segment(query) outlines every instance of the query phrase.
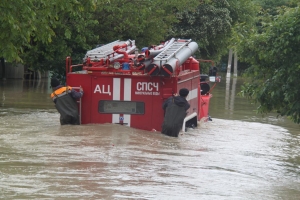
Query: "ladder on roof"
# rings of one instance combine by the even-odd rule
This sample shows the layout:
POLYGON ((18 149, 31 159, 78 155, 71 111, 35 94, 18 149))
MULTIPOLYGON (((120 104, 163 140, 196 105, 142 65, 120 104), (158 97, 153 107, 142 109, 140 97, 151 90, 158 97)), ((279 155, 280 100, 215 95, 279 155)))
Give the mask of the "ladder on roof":
POLYGON ((84 60, 85 62, 88 57, 92 59, 90 60, 97 60, 104 59, 104 61, 107 57, 109 55, 115 52, 113 49, 114 46, 119 45, 123 45, 124 43, 128 43, 132 42, 132 45, 136 45, 133 43, 135 42, 130 40, 126 41, 123 41, 117 40, 115 41, 102 46, 96 48, 88 51, 87 52, 83 60, 84 60))
POLYGON ((176 55, 176 53, 182 49, 183 47, 188 45, 192 40, 190 39, 188 40, 182 40, 178 41, 178 40, 173 43, 166 49, 157 55, 154 59, 156 61, 165 61, 165 62, 169 60, 176 55))

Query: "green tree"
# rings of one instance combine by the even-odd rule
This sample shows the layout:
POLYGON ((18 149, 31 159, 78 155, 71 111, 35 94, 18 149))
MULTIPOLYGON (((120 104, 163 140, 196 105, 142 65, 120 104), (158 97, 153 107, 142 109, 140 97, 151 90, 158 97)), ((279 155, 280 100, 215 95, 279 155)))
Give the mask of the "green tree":
POLYGON ((182 38, 191 38, 197 41, 201 50, 201 57, 204 58, 218 59, 227 52, 230 45, 232 45, 232 30, 237 24, 248 23, 253 17, 256 10, 251 0, 211 0, 202 2, 193 12, 187 11, 179 12, 178 17, 179 23, 173 26, 169 34, 182 38))
POLYGON ((139 47, 141 47, 153 44, 158 44, 159 41, 165 39, 167 31, 171 27, 173 23, 177 21, 176 16, 176 12, 180 11, 188 7, 189 11, 199 4, 199 0, 174 0, 170 1, 158 0, 109 0, 111 1, 101 2, 95 14, 95 19, 99 20, 99 25, 97 26, 95 31, 99 34, 101 43, 107 43, 119 39, 135 39, 139 47))
POLYGON ((270 24, 266 24, 260 32, 257 32, 247 39, 246 38, 242 44, 241 53, 244 60, 251 64, 251 67, 248 69, 246 75, 250 78, 243 87, 241 94, 253 99, 256 102, 260 104, 257 110, 261 113, 266 113, 275 111, 282 116, 289 116, 295 123, 300 123, 300 87, 299 83, 300 67, 300 47, 299 49, 300 37, 299 35, 300 31, 300 12, 299 7, 284 9, 281 14, 274 18, 274 22, 270 24))
POLYGON ((93 12, 97 6, 91 1, 81 1, 81 3, 74 1, 70 1, 68 5, 62 7, 60 8, 65 8, 54 11, 56 14, 56 20, 50 24, 54 35, 49 43, 46 44, 42 41, 31 42, 26 51, 21 56, 25 64, 34 70, 49 70, 53 72, 57 75, 63 76, 65 71, 65 60, 67 56, 72 55, 72 59, 76 62, 82 62, 82 56, 86 51, 92 47, 90 44, 95 44, 99 37, 92 31, 98 23, 97 21, 93 19, 93 12))
POLYGON ((277 8, 283 6, 294 7, 298 4, 296 4, 296 0, 254 0, 254 2, 261 6, 264 10, 276 11, 277 8))
POLYGON ((0 57, 4 57, 8 60, 22 62, 34 69, 45 69, 55 71, 60 75, 64 70, 66 56, 72 56, 73 62, 81 62, 86 51, 94 47, 98 44, 108 43, 118 39, 124 40, 131 39, 135 39, 139 45, 145 45, 156 44, 165 37, 165 33, 176 20, 176 11, 180 11, 188 7, 193 8, 194 5, 198 5, 199 0, 175 0, 171 1, 155 0, 104 0, 100 1, 90 0, 67 0, 63 1, 59 0, 48 1, 38 0, 25 0, 20 3, 4 1, 5 4, 0 6, 1 10, 5 11, 0 14, 1 26, 3 32, 0 33, 0 41, 2 44, 0 50, 0 57), (29 23, 22 23, 24 21, 29 23))
POLYGON ((1 28, 0 37, 0 57, 5 57, 6 60, 11 61, 22 61, 20 56, 32 43, 40 41, 46 45, 52 41, 53 36, 56 36, 51 26, 56 23, 57 17, 57 13, 69 9, 69 4, 78 2, 75 0, 70 0, 66 1, 54 0, 50 1, 44 0, 27 0, 19 1, 1 0, 0 11, 0 30, 1 28))

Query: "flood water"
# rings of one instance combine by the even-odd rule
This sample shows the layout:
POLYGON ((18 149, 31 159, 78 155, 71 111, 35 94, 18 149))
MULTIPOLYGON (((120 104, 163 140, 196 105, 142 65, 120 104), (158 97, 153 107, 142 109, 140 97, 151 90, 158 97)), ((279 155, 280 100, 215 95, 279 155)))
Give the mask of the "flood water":
POLYGON ((51 92, 48 81, 44 80, 37 82, 18 80, 8 80, 0 82, 0 199, 161 199, 184 199, 225 200, 229 199, 296 200, 300 199, 300 127, 283 118, 279 119, 272 115, 265 116, 255 115, 255 106, 235 94, 240 90, 241 80, 231 79, 229 83, 224 80, 214 88, 210 108, 210 114, 213 120, 209 122, 199 122, 199 127, 181 135, 177 138, 168 137, 156 132, 138 130, 119 125, 104 124, 100 125, 60 126, 59 121, 59 116, 49 96, 51 92))

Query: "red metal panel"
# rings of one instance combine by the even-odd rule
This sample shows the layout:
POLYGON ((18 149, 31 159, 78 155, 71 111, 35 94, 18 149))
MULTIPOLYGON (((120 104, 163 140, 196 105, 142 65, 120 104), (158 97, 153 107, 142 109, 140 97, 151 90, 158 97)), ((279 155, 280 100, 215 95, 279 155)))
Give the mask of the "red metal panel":
POLYGON ((162 96, 162 87, 161 83, 157 77, 151 79, 147 76, 132 76, 132 101, 141 101, 145 103, 145 115, 131 115, 131 126, 135 128, 143 129, 144 130, 161 129, 160 127, 163 120, 163 114, 162 105, 163 101, 162 96))
POLYGON ((82 124, 86 124, 91 122, 91 116, 89 111, 92 109, 91 104, 92 94, 90 89, 91 87, 91 76, 88 74, 79 74, 73 73, 67 75, 67 85, 73 87, 82 87, 84 91, 84 94, 81 100, 82 101, 82 105, 81 110, 82 110, 81 117, 81 122, 82 124))
POLYGON ((127 120, 123 122, 131 127, 146 130, 150 130, 154 129, 160 131, 164 116, 164 112, 162 108, 163 102, 174 93, 178 93, 180 89, 184 87, 190 90, 190 98, 189 102, 191 107, 188 111, 189 113, 198 112, 198 105, 199 105, 197 96, 194 91, 198 91, 199 79, 196 72, 188 72, 178 77, 165 78, 159 77, 151 77, 143 75, 129 76, 125 75, 115 76, 106 75, 99 72, 88 74, 67 74, 68 85, 75 87, 83 86, 84 91, 84 95, 82 99, 82 124, 93 123, 119 123, 119 118, 121 117, 127 120), (140 101, 145 103, 145 114, 134 114, 128 115, 122 113, 116 114, 99 113, 98 109, 100 100, 140 101))
MULTIPOLYGON (((190 73, 188 73, 178 77, 178 79, 180 79, 180 81, 178 81, 177 87, 178 89, 177 93, 179 94, 179 90, 183 88, 187 88, 190 92, 187 98, 188 101, 191 105, 191 100, 190 102, 188 98, 191 96, 192 84, 192 74, 190 73)), ((188 114, 188 115, 192 113, 193 111, 192 106, 187 110, 188 114)))
POLYGON ((91 92, 92 93, 91 98, 91 103, 92 109, 90 110, 91 118, 91 123, 112 123, 112 114, 106 114, 108 113, 103 114, 99 113, 98 109, 100 100, 113 100, 113 86, 114 88, 113 81, 113 77, 103 76, 102 77, 100 73, 96 73, 92 75, 91 92))
MULTIPOLYGON (((192 87, 191 95, 192 99, 190 101, 191 109, 190 109, 192 113, 194 112, 198 113, 199 111, 198 107, 199 95, 199 88, 200 80, 199 73, 197 70, 197 73, 194 73, 194 77, 191 81, 192 87)), ((197 119, 199 119, 198 117, 197 119)))
POLYGON ((199 102, 200 112, 199 114, 200 116, 199 120, 203 118, 204 118, 206 121, 209 113, 209 108, 210 98, 213 96, 210 94, 206 95, 202 95, 199 102))
POLYGON ((192 72, 187 72, 178 77, 179 80, 180 78, 180 81, 178 81, 178 93, 181 88, 186 88, 190 91, 188 96, 187 99, 190 105, 190 107, 188 111, 188 115, 194 113, 194 112, 198 113, 198 86, 200 82, 199 77, 199 71, 190 71, 192 72))
MULTIPOLYGON (((152 106, 152 126, 151 128, 156 130, 157 131, 161 131, 161 126, 163 122, 164 116, 164 110, 162 109, 162 105, 164 101, 163 94, 163 90, 166 86, 162 81, 160 77, 155 77, 155 79, 159 84, 159 95, 153 95, 153 101, 151 102, 152 106), (158 103, 153 103, 156 102, 158 103)), ((167 78, 166 82, 170 81, 171 82, 174 80, 167 78)))

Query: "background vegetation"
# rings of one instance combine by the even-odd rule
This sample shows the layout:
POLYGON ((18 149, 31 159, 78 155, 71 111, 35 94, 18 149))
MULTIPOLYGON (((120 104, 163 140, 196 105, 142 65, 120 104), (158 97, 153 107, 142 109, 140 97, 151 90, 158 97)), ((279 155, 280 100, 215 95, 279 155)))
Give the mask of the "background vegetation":
POLYGON ((241 94, 253 100, 259 104, 258 111, 261 113, 267 113, 275 110, 280 116, 289 116, 295 123, 300 123, 300 87, 299 83, 300 67, 300 50, 299 46, 300 42, 300 16, 299 3, 297 6, 296 1, 286 1, 288 0, 276 1, 266 0, 261 3, 262 8, 257 18, 257 26, 248 37, 241 41, 239 45, 239 52, 242 59, 246 62, 250 64, 245 74, 248 80, 244 86, 241 94))
POLYGON ((139 48, 153 44, 158 44, 160 40, 166 40, 172 37, 185 38, 190 38, 198 42, 200 48, 196 55, 197 58, 218 60, 227 58, 228 50, 233 48, 238 54, 239 58, 247 69, 245 75, 248 79, 242 90, 243 95, 252 99, 260 105, 259 112, 268 112, 275 111, 279 114, 289 116, 295 123, 300 123, 300 86, 298 78, 300 74, 300 64, 299 47, 300 33, 299 4, 298 0, 174 0, 170 1, 160 0, 53 0, 28 0, 18 1, 2 0, 0 7, 0 57, 2 65, 4 65, 4 59, 9 62, 21 62, 33 70, 50 70, 63 75, 66 56, 71 56, 74 63, 81 63, 86 51, 95 47, 99 44, 103 44, 117 40, 135 39, 139 48))

